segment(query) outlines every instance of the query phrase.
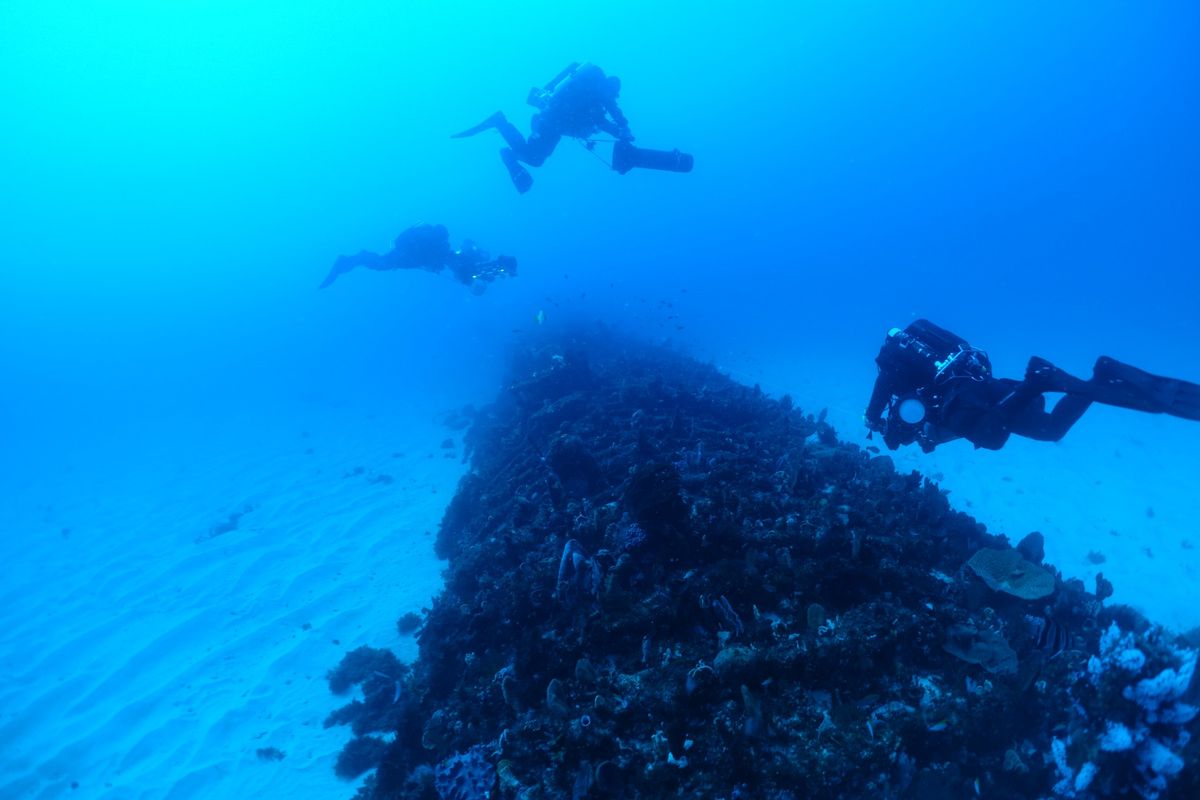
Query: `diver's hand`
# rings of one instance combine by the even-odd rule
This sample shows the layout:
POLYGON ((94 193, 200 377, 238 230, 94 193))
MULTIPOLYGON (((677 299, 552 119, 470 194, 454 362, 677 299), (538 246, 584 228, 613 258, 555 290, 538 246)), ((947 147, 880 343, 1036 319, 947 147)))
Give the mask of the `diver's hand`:
POLYGON ((635 141, 635 137, 627 126, 623 126, 618 129, 617 137, 619 141, 632 143, 631 142, 635 141))

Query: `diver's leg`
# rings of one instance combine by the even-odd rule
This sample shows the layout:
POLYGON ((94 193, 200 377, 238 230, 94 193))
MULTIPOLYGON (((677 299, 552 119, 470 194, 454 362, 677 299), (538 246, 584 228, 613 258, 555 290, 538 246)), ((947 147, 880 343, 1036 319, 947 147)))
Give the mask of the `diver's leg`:
POLYGON ((510 147, 501 148, 500 155, 501 159, 509 173, 511 179, 518 192, 523 194, 531 188, 533 179, 529 172, 520 164, 517 156, 510 147))
POLYGON ((1044 385, 1045 382, 1031 372, 1034 362, 1041 359, 1032 359, 1024 380, 1018 381, 1011 379, 998 379, 999 383, 1008 387, 1008 391, 995 404, 995 410, 1006 422, 1020 418, 1032 409, 1040 413, 1044 408, 1043 391, 1061 391, 1044 385))
POLYGON ((535 114, 531 120, 531 133, 527 141, 512 124, 506 122, 496 127, 516 157, 521 161, 535 167, 540 167, 554 150, 561 139, 561 135, 545 122, 541 114, 535 114))
POLYGON ((495 127, 505 141, 509 148, 519 154, 524 152, 527 146, 526 139, 514 125, 506 119, 502 119, 495 127))
POLYGON ((561 139, 561 135, 542 132, 534 132, 527 141, 523 152, 518 152, 518 158, 534 167, 540 167, 552 153, 561 139))
POLYGON ((1086 392, 1089 382, 1073 376, 1044 359, 1034 356, 1028 362, 1023 384, 1028 387, 1038 392, 1086 392))
POLYGON ((1044 398, 1039 402, 1029 404, 1011 420, 1009 427, 1012 433, 1035 440, 1057 442, 1061 439, 1089 408, 1093 401, 1086 396, 1078 394, 1066 394, 1058 400, 1052 411, 1046 413, 1044 398))
POLYGON ((541 166, 557 145, 562 136, 555 134, 547 134, 540 124, 540 117, 536 114, 533 120, 533 132, 527 141, 514 126, 507 122, 497 127, 509 146, 500 150, 500 156, 508 171, 511 179, 518 191, 523 194, 531 188, 533 181, 532 177, 520 162, 536 167, 541 166))
POLYGON ((1090 407, 1093 400, 1085 395, 1075 394, 1065 394, 1058 400, 1050 414, 1046 430, 1055 436, 1054 442, 1061 439, 1085 413, 1090 407))
POLYGON ((1071 376, 1043 359, 1036 357, 1030 360, 1025 379, 1019 382, 1001 379, 1002 383, 1009 384, 1009 391, 995 404, 995 414, 999 425, 1011 433, 1041 441, 1059 441, 1089 407, 1092 401, 1088 391, 1090 383, 1071 376), (1051 412, 1046 411, 1045 392, 1065 392, 1064 396, 1057 402, 1051 412))
POLYGON ((533 166, 540 166, 557 144, 557 137, 552 141, 548 141, 540 127, 540 115, 534 115, 531 124, 531 133, 528 141, 515 126, 501 115, 500 119, 492 125, 500 133, 508 147, 520 161, 527 163, 533 166))
POLYGON ((394 250, 387 254, 379 254, 368 251, 362 251, 354 257, 355 265, 374 270, 386 270, 395 268, 396 254, 394 250))
POLYGON ((387 268, 381 265, 385 259, 378 254, 364 250, 352 256, 339 256, 327 276, 318 288, 321 289, 326 288, 334 282, 336 278, 358 266, 363 266, 374 269, 387 268))
MULTIPOLYGON (((495 126, 508 145, 500 150, 500 157, 508 172, 511 180, 519 193, 523 194, 529 190, 533 183, 533 179, 529 172, 520 164, 521 160, 532 163, 529 153, 530 149, 529 143, 513 124, 502 118, 495 126)), ((541 161, 537 161, 536 165, 540 165, 541 161)), ((535 123, 537 118, 535 114, 535 123)))

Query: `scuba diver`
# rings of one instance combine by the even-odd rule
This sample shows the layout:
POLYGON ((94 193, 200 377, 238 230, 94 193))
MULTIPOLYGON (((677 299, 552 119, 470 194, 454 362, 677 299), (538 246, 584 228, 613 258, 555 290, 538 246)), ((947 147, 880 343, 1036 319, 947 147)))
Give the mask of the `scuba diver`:
POLYGON ((1077 379, 1040 357, 1031 357, 1023 380, 993 377, 988 355, 958 336, 926 320, 920 318, 904 329, 891 329, 876 359, 879 372, 864 418, 870 432, 880 432, 889 450, 916 442, 926 454, 943 442, 965 437, 978 448, 999 450, 1013 434, 1041 441, 1059 441, 1094 402, 1152 413, 1161 413, 1200 421, 1200 384, 1153 375, 1105 356, 1096 360, 1090 380, 1077 379), (1046 410, 1045 392, 1064 393, 1051 410, 1046 410))
POLYGON ((358 266, 376 270, 417 269, 438 272, 448 268, 456 280, 468 286, 477 294, 481 294, 489 283, 501 277, 516 277, 518 263, 514 257, 502 255, 492 258, 471 241, 466 239, 458 250, 451 247, 447 228, 442 225, 418 224, 407 229, 396 238, 392 251, 380 254, 364 250, 353 256, 339 256, 328 275, 318 288, 323 289, 329 286, 341 275, 358 266))
POLYGON ((652 150, 636 147, 627 120, 617 104, 622 82, 615 76, 608 76, 595 64, 572 63, 542 88, 533 87, 526 102, 539 110, 532 117, 530 135, 527 140, 500 110, 477 125, 455 134, 450 138, 467 138, 495 127, 507 144, 499 153, 517 191, 523 194, 531 188, 534 179, 521 163, 539 168, 551 154, 564 136, 580 139, 589 151, 594 150, 594 134, 603 133, 614 138, 611 168, 623 174, 636 167, 689 173, 693 165, 693 156, 677 151, 652 150))

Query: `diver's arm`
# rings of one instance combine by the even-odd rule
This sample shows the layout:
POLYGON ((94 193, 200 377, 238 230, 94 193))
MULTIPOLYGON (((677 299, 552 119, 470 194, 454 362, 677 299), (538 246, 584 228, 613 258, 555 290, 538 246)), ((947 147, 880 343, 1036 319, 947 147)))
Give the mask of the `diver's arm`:
POLYGON ((624 139, 627 130, 620 127, 606 116, 600 116, 595 122, 596 129, 617 139, 624 139))
POLYGON ((885 373, 880 372, 876 381, 864 416, 867 427, 874 432, 884 428, 883 412, 893 397, 892 382, 885 373))
POLYGON ((915 440, 923 452, 931 453, 937 446, 964 437, 948 429, 927 422, 921 428, 915 440))
POLYGON ((607 132, 619 139, 626 141, 633 141, 634 137, 630 131, 628 121, 618 105, 615 99, 604 102, 604 109, 607 114, 612 120, 611 124, 615 127, 615 130, 611 130, 601 127, 607 132))

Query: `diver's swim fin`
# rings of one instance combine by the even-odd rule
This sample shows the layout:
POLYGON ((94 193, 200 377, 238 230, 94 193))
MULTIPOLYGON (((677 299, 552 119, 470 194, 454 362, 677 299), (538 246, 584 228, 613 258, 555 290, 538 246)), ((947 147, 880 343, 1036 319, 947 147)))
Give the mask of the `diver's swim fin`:
POLYGON ((341 273, 337 268, 333 268, 330 272, 318 287, 319 290, 329 287, 341 273))
POLYGON ((1096 402, 1153 413, 1162 413, 1187 419, 1200 421, 1200 385, 1181 380, 1151 374, 1105 356, 1098 359, 1094 368, 1094 374, 1088 394, 1096 402))
POLYGON ((478 134, 486 130, 493 128, 506 121, 505 116, 502 111, 497 111, 480 123, 472 127, 457 133, 452 134, 450 138, 467 138, 478 134))
POLYGON ((354 266, 345 255, 338 257, 330 271, 324 280, 318 287, 319 290, 327 288, 342 274, 349 271, 354 266))

